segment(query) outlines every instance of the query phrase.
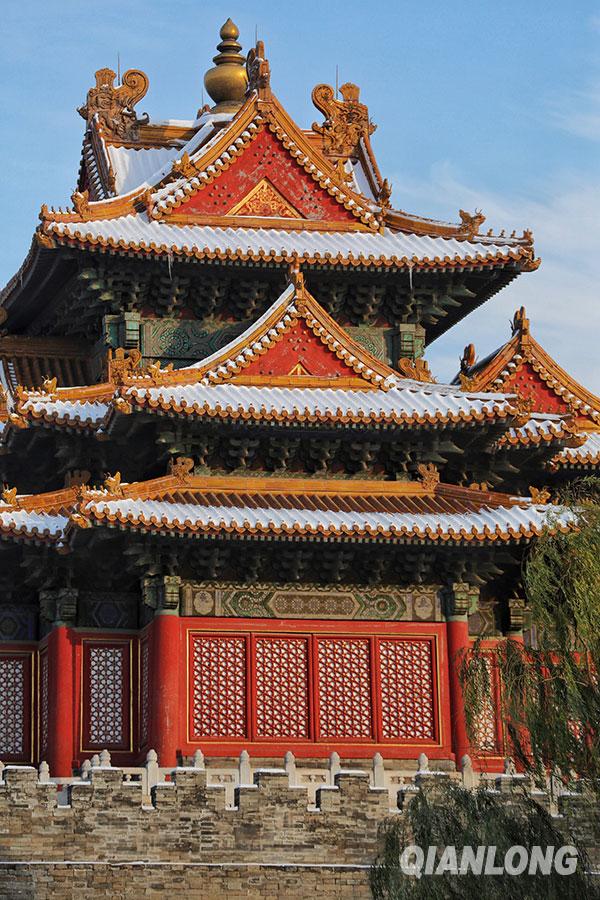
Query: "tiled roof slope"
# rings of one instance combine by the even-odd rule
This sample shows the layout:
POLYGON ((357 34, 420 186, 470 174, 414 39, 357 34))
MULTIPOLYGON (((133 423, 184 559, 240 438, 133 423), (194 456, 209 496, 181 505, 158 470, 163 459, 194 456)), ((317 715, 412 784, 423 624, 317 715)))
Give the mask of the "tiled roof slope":
POLYGON ((422 482, 347 482, 282 479, 199 477, 191 475, 192 460, 179 459, 174 463, 171 475, 145 482, 122 484, 118 475, 108 479, 103 489, 72 488, 50 495, 19 497, 5 490, 0 508, 0 530, 8 537, 66 543, 76 529, 107 525, 135 531, 177 534, 183 536, 255 536, 389 540, 450 543, 491 543, 529 540, 545 529, 567 531, 575 524, 570 512, 522 498, 439 484, 433 467, 423 467, 422 482))

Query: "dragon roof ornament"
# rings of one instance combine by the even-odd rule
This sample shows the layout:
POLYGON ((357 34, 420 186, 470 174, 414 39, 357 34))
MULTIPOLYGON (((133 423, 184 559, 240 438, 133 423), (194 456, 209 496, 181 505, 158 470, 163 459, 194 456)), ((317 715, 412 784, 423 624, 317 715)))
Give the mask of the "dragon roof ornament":
POLYGON ((348 158, 356 155, 361 139, 367 139, 378 127, 370 121, 368 107, 359 101, 360 88, 352 83, 346 83, 338 89, 344 99, 338 100, 332 86, 325 84, 319 84, 312 91, 312 100, 317 109, 325 115, 324 124, 313 123, 312 129, 323 137, 323 151, 327 156, 348 158))
POLYGON ((147 93, 149 82, 148 76, 140 70, 131 69, 124 73, 120 84, 115 86, 116 73, 111 68, 102 68, 95 72, 96 85, 88 91, 86 103, 77 110, 89 124, 96 116, 107 136, 121 140, 131 140, 136 138, 139 124, 146 124, 149 120, 147 114, 141 119, 137 118, 134 107, 147 93))

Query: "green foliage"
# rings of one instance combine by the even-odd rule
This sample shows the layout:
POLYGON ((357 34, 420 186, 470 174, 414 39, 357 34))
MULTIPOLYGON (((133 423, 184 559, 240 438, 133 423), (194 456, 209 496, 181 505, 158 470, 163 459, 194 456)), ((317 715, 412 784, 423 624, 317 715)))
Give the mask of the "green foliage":
MULTIPOLYGON (((578 529, 567 534, 545 534, 534 545, 525 566, 523 580, 537 641, 536 646, 524 648, 519 642, 507 640, 491 653, 501 675, 504 720, 507 724, 513 755, 538 783, 543 784, 548 771, 559 773, 565 782, 574 779, 585 782, 588 789, 597 790, 600 785, 600 685, 597 675, 600 667, 600 480, 586 479, 561 500, 577 520, 578 529)), ((460 662, 468 729, 473 738, 478 710, 489 689, 489 649, 484 652, 478 642, 471 653, 460 662)))
POLYGON ((558 874, 553 868, 550 874, 494 875, 456 874, 421 874, 421 878, 405 875, 398 862, 403 848, 416 844, 426 852, 431 845, 438 848, 438 858, 445 847, 455 847, 460 863, 463 847, 496 846, 496 864, 503 862, 507 850, 514 846, 526 847, 556 848, 573 843, 557 829, 555 822, 546 811, 523 793, 508 802, 506 797, 482 788, 472 792, 450 782, 427 790, 420 790, 409 803, 405 815, 387 822, 382 833, 383 849, 371 871, 371 889, 375 900, 446 900, 454 897, 466 900, 498 900, 506 898, 513 900, 561 900, 565 898, 600 898, 600 888, 585 875, 586 857, 580 852, 578 870, 570 875, 558 874))

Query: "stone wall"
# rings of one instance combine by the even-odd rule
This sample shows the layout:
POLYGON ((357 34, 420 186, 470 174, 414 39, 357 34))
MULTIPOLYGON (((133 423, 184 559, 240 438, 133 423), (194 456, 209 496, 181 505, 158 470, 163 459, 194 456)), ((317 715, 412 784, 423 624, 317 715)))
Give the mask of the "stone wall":
MULTIPOLYGON (((406 798, 421 786, 454 776, 422 770, 400 790, 391 810, 389 787, 372 786, 373 772, 338 770, 331 784, 317 788, 311 804, 306 789, 291 782, 288 770, 275 768, 254 770, 251 783, 236 787, 233 806, 227 803, 225 786, 208 785, 206 767, 178 768, 147 790, 148 780, 128 780, 128 772, 97 764, 64 788, 33 768, 6 766, 0 789, 0 898, 72 898, 106 896, 131 899, 143 896, 298 898, 312 896, 341 899, 369 897, 369 868, 379 849, 378 827, 389 815, 402 816, 406 798)), ((571 795, 560 799, 561 810, 585 844, 594 847, 600 846, 600 827, 585 798, 571 795)), ((493 788, 515 798, 524 782, 511 774, 500 776, 493 788)), ((540 795, 541 802, 550 804, 547 796, 540 795)))

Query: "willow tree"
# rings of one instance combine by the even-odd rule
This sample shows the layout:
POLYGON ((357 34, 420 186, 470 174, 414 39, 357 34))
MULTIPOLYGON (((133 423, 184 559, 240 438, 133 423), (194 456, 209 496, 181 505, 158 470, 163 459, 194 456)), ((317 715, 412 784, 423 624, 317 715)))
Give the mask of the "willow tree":
MULTIPOLYGON (((492 653, 502 684, 503 717, 507 725, 512 754, 525 770, 541 785, 550 772, 566 781, 574 779, 596 793, 600 787, 600 589, 600 479, 584 479, 561 498, 562 506, 570 509, 578 528, 566 534, 549 530, 534 545, 524 566, 523 579, 535 639, 530 647, 513 640, 502 642, 492 653)), ((461 674, 468 727, 473 738, 482 700, 490 690, 490 651, 477 645, 461 662, 461 674)))
POLYGON ((495 792, 484 787, 471 791, 449 781, 443 781, 431 789, 422 789, 409 800, 404 815, 389 819, 382 828, 382 849, 370 872, 371 891, 375 900, 445 900, 452 898, 463 900, 565 900, 600 900, 600 886, 588 872, 589 864, 584 850, 577 847, 577 867, 569 874, 561 873, 554 864, 544 873, 530 863, 538 848, 544 850, 562 848, 573 843, 558 827, 560 820, 555 819, 530 797, 522 792, 508 803, 495 792), (416 847, 421 848, 425 858, 411 871, 402 858, 416 847), (485 866, 490 852, 493 857, 493 867, 485 866), (513 863, 518 856, 521 862, 517 869, 513 863), (477 866, 476 860, 482 851, 482 858, 477 866))
MULTIPOLYGON (((491 653, 502 682, 503 715, 508 727, 512 755, 540 786, 546 786, 549 773, 566 781, 575 781, 598 811, 600 787, 600 480, 583 480, 577 488, 561 498, 562 506, 569 508, 578 528, 566 534, 546 532, 532 549, 524 567, 523 578, 535 640, 532 647, 513 640, 504 641, 491 653)), ((371 870, 371 889, 376 900, 432 900, 436 898, 542 898, 600 897, 600 885, 588 874, 589 864, 584 849, 579 847, 579 866, 574 876, 512 875, 507 872, 490 876, 447 872, 408 878, 400 863, 402 851, 409 845, 431 847, 457 849, 494 845, 500 856, 516 844, 527 848, 557 846, 573 843, 572 836, 562 830, 566 820, 554 818, 522 790, 517 803, 508 803, 483 783, 477 791, 469 791, 456 784, 442 784, 432 792, 421 790, 407 802, 404 814, 386 823, 382 832, 382 850, 371 870)), ((477 644, 459 663, 468 727, 475 745, 479 713, 490 694, 490 650, 477 644)))

